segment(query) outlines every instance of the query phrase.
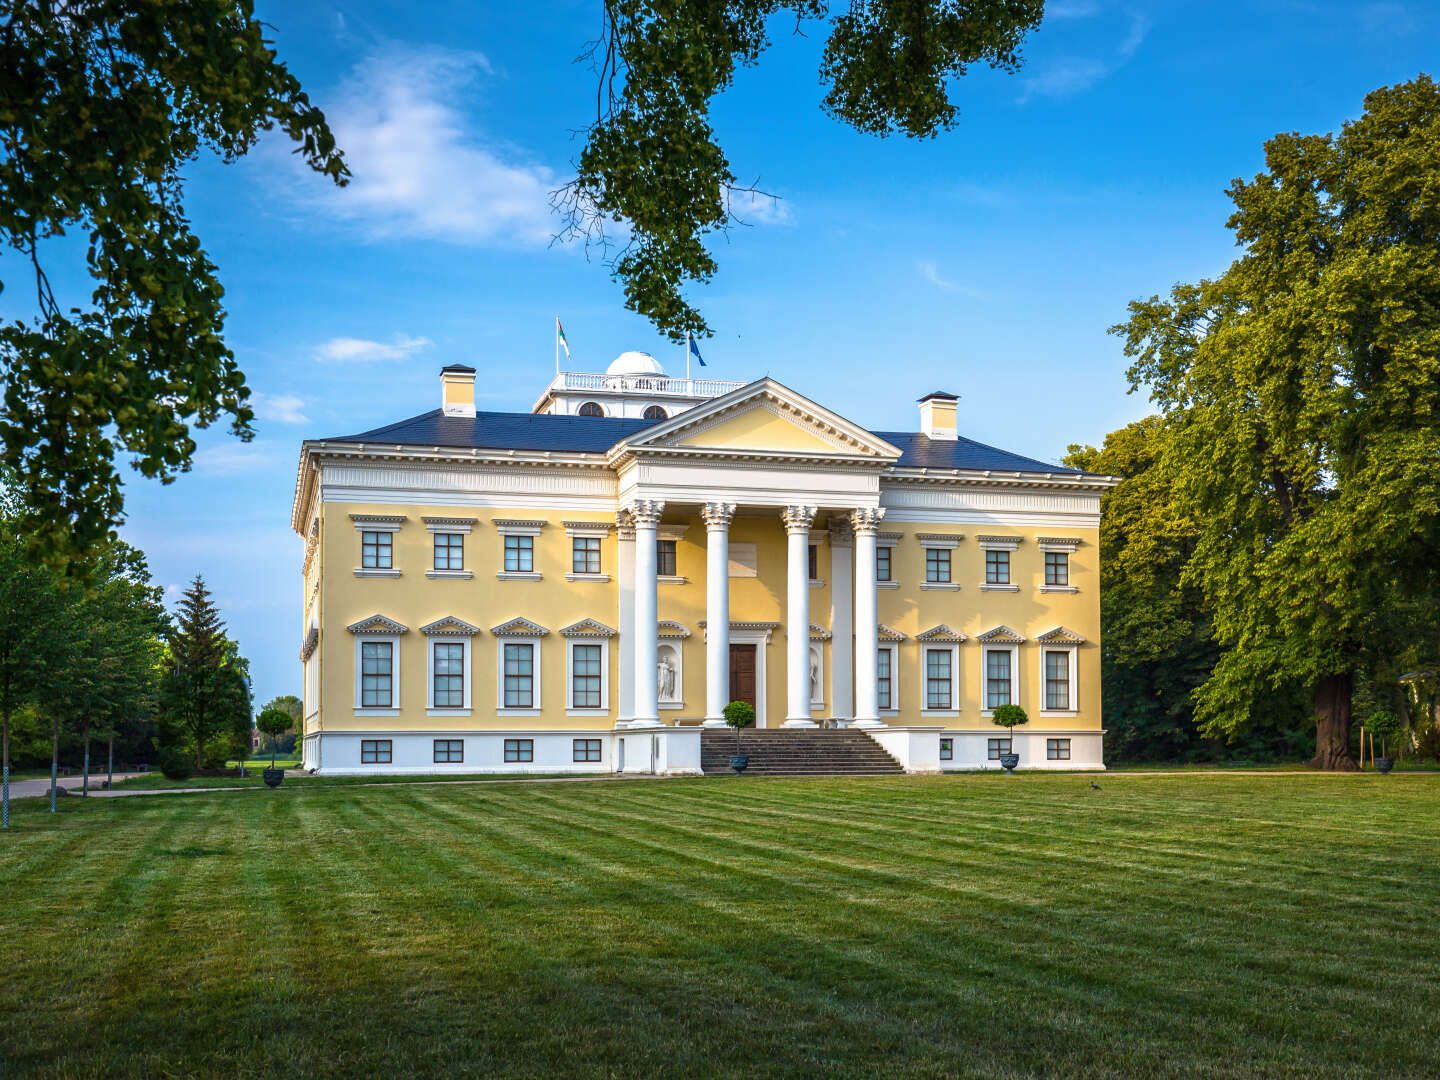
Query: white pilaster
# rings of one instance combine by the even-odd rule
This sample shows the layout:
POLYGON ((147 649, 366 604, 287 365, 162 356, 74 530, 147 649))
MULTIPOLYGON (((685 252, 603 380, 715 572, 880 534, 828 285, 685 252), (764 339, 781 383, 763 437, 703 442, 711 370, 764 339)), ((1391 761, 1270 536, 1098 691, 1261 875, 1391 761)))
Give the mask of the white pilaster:
POLYGON ((660 500, 636 500, 627 507, 635 532, 634 627, 634 661, 633 676, 634 714, 632 725, 658 725, 658 594, 657 571, 657 527, 665 504, 660 500))
POLYGON ((635 531, 627 511, 622 510, 617 515, 618 649, 618 681, 617 722, 627 722, 634 718, 634 685, 633 673, 635 669, 634 647, 635 553, 635 531))
POLYGON ((855 624, 855 727, 882 727, 877 710, 877 678, 878 622, 876 580, 876 531, 885 512, 883 508, 854 510, 850 516, 855 535, 855 591, 854 602, 855 624))
POLYGON ((831 600, 830 627, 832 635, 831 646, 830 688, 831 716, 837 719, 848 720, 854 718, 853 645, 853 626, 852 617, 854 532, 848 521, 836 522, 832 520, 830 531, 830 588, 831 600))
POLYGON ((728 532, 736 507, 731 503, 705 503, 701 512, 707 530, 706 715, 703 727, 721 727, 725 725, 723 710, 729 702, 729 575, 728 532))
POLYGON ((787 535, 787 717, 783 725, 788 728, 817 726, 810 716, 810 629, 808 556, 809 532, 816 510, 810 506, 788 506, 781 512, 787 535))

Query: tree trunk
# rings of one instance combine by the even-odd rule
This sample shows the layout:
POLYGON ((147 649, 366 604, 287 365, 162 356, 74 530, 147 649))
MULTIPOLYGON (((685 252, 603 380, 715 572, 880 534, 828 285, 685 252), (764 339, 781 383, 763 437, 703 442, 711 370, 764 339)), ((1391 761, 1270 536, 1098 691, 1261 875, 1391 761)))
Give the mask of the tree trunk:
POLYGON ((58 716, 52 717, 52 763, 50 811, 56 813, 56 790, 58 786, 58 757, 59 721, 58 716))
POLYGON ((82 787, 82 797, 88 798, 90 763, 90 726, 87 720, 84 730, 84 757, 82 787))
POLYGON ((1351 755, 1350 744, 1351 711, 1354 674, 1348 673, 1326 676, 1315 688, 1313 699, 1316 722, 1317 747, 1315 756, 1309 764, 1313 768, 1330 771, 1357 771, 1358 767, 1351 755))
POLYGON ((113 768, 114 764, 113 759, 114 731, 112 726, 108 739, 107 762, 107 777, 106 790, 113 790, 113 768))
POLYGON ((9 828, 10 790, 9 776, 10 772, 10 716, 7 708, 3 717, 3 810, 0 814, 3 818, 3 828, 9 828))

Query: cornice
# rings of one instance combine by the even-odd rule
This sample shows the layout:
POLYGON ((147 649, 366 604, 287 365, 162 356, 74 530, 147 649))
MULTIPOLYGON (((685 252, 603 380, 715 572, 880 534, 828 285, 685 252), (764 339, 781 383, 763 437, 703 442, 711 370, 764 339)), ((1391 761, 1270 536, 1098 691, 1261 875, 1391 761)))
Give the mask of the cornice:
POLYGON ((662 639, 684 639, 691 636, 691 632, 682 624, 673 620, 659 620, 657 624, 657 636, 662 639))
POLYGON ((879 640, 892 642, 896 642, 906 640, 906 635, 882 623, 877 626, 877 635, 879 640))
POLYGON ((1120 483, 1120 478, 1095 474, 947 469, 892 466, 882 470, 880 477, 882 483, 888 482, 940 486, 1019 487, 1039 487, 1060 490, 1104 492, 1120 483))
POLYGON ((394 634, 403 634, 408 633, 409 629, 406 625, 377 613, 368 618, 349 625, 345 628, 352 633, 363 633, 381 630, 394 634))
POLYGON ((1052 645, 1080 645, 1086 642, 1085 637, 1063 626, 1057 626, 1054 628, 1037 636, 1036 641, 1043 644, 1052 645))
POLYGON ((987 644, 1021 644, 1026 640, 1024 636, 1006 625, 1002 624, 975 636, 977 641, 987 644))
POLYGON ((522 617, 516 617, 491 629, 492 635, 499 637, 543 637, 549 633, 548 629, 522 617))
POLYGON ((562 628, 558 633, 568 638, 610 638, 616 636, 616 630, 596 620, 589 618, 585 618, 562 628))
POLYGON ((916 635, 916 641, 923 642, 964 643, 968 639, 964 633, 957 631, 946 624, 942 623, 916 635))
POLYGON ((420 632, 427 635, 474 636, 481 633, 480 628, 453 616, 446 616, 420 627, 420 632))

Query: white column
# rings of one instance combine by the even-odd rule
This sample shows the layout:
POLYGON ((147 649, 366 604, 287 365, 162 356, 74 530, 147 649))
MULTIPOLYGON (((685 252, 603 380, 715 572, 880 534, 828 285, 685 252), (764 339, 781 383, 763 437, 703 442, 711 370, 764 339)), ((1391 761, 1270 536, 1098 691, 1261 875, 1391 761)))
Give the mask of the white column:
POLYGON ((634 716, 634 633, 635 531, 628 512, 623 510, 617 514, 618 643, 618 706, 617 723, 629 722, 634 716))
POLYGON ((809 531, 816 509, 809 506, 787 506, 781 513, 787 535, 787 716, 783 726, 789 728, 818 726, 811 718, 809 579, 808 568, 809 531))
MULTIPOLYGON (((854 598, 855 632, 855 727, 882 727, 877 710, 877 671, 878 625, 876 582, 876 533, 884 512, 883 508, 854 510, 850 516, 855 535, 855 594, 854 598)), ((897 673, 891 672, 892 681, 897 673)))
POLYGON ((831 646, 830 689, 831 717, 849 721, 854 716, 853 651, 853 624, 852 617, 854 532, 848 521, 839 522, 832 519, 830 527, 830 588, 831 600, 830 627, 832 635, 831 646))
POLYGON ((705 503, 701 512, 707 531, 706 690, 706 715, 703 727, 725 727, 723 711, 729 700, 729 579, 728 532, 736 507, 730 503, 705 503))
POLYGON ((632 726, 658 726, 658 596, 657 573, 657 527, 665 504, 660 500, 637 500, 628 506, 635 533, 634 627, 634 661, 633 676, 634 712, 632 726))

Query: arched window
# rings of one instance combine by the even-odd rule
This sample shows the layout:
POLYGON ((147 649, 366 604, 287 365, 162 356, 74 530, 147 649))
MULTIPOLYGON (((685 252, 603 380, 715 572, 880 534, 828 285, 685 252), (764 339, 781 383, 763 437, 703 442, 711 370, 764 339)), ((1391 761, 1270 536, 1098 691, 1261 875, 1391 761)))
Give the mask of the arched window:
POLYGON ((649 420, 664 420, 668 418, 668 415, 662 406, 653 405, 646 408, 643 413, 642 418, 649 420))
POLYGON ((603 407, 594 401, 589 401, 582 404, 578 411, 578 415, 588 417, 602 417, 605 415, 603 407))

